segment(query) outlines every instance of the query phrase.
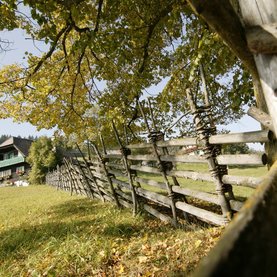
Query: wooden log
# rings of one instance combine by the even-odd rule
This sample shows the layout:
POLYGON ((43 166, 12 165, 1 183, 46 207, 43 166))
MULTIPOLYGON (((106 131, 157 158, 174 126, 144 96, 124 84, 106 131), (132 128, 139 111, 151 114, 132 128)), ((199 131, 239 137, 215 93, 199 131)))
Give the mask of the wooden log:
POLYGON ((237 133, 232 133, 226 134, 214 135, 209 138, 209 143, 212 144, 227 144, 242 143, 263 142, 268 142, 271 138, 272 140, 272 132, 267 130, 262 130, 260 131, 249 132, 237 133))
POLYGON ((243 186, 253 188, 257 188, 260 183, 262 182, 263 178, 252 177, 242 176, 224 175, 222 178, 223 182, 229 184, 239 186, 243 186))
POLYGON ((140 144, 135 144, 127 145, 126 148, 131 149, 138 149, 151 148, 152 146, 152 144, 150 143, 138 143, 140 144))
POLYGON ((229 221, 225 218, 222 216, 206 210, 187 204, 183 202, 178 202, 180 201, 176 202, 176 207, 181 210, 193 215, 199 218, 205 220, 203 221, 208 221, 213 224, 221 226, 226 225, 229 221))
POLYGON ((169 223, 173 225, 173 219, 168 216, 161 213, 155 209, 150 206, 146 204, 144 204, 143 207, 145 211, 146 211, 157 218, 165 222, 169 223))
POLYGON ((104 199, 110 202, 114 202, 114 199, 107 195, 103 195, 104 199))
POLYGON ((160 157, 162 161, 178 162, 187 163, 207 163, 207 160, 205 156, 187 155, 163 155, 160 157))
POLYGON ((138 211, 138 205, 135 188, 134 186, 133 175, 131 171, 130 166, 127 159, 127 154, 125 150, 126 150, 120 138, 117 130, 115 125, 113 121, 112 120, 112 125, 116 139, 122 152, 122 161, 125 168, 126 173, 130 187, 132 196, 133 208, 133 215, 136 215, 138 211))
POLYGON ((107 162, 109 163, 106 163, 107 166, 111 168, 119 169, 120 170, 124 170, 124 166, 120 164, 118 164, 107 162))
POLYGON ((152 155, 128 155, 127 158, 129 160, 147 161, 156 161, 156 157, 152 155))
POLYGON ((127 174, 122 172, 122 171, 110 169, 111 168, 107 168, 108 173, 112 174, 116 176, 122 177, 126 177, 127 175, 127 174))
POLYGON ((131 188, 128 182, 125 182, 112 177, 111 179, 113 182, 114 183, 119 185, 125 188, 126 189, 131 190, 131 188))
POLYGON ((139 177, 135 177, 135 179, 137 182, 144 183, 148 185, 156 187, 162 189, 166 190, 167 189, 165 184, 164 183, 153 180, 148 179, 139 177))
POLYGON ((218 164, 223 165, 266 165, 267 163, 267 155, 265 154, 236 154, 232 155, 221 155, 217 156, 217 158, 218 164))
POLYGON ((196 180, 204 181, 213 182, 213 179, 210 174, 206 173, 197 172, 191 171, 183 171, 173 170, 166 173, 170 176, 174 176, 176 177, 189 179, 196 180))
POLYGON ((197 145, 197 138, 195 137, 185 137, 187 138, 175 139, 174 139, 166 141, 158 141, 157 144, 158 147, 165 147, 182 146, 186 146, 197 145))
POLYGON ((239 211, 242 207, 244 204, 244 202, 242 202, 234 200, 230 200, 230 205, 232 209, 232 210, 237 211, 239 211))
POLYGON ((213 203, 219 205, 220 205, 219 201, 218 200, 218 196, 210 193, 204 192, 199 191, 186 188, 184 188, 177 186, 173 186, 172 189, 174 192, 188 196, 189 196, 206 201, 207 202, 213 203))
MULTIPOLYGON (((267 128, 272 131, 274 131, 272 120, 270 116, 256 107, 252 106, 253 107, 250 107, 247 113, 250 116, 255 119, 260 123, 266 128, 267 128)), ((273 135, 274 134, 270 135, 273 136, 273 135)))
POLYGON ((107 181, 107 179, 106 175, 97 173, 96 172, 92 172, 93 176, 101 180, 106 181, 107 181))
POLYGON ((111 150, 107 149, 107 151, 106 149, 107 155, 121 155, 122 157, 122 154, 120 150, 121 149, 109 149, 111 150))
POLYGON ((119 170, 107 168, 107 171, 111 174, 112 174, 116 176, 122 177, 126 177, 127 175, 127 174, 119 170))
POLYGON ((162 195, 158 193, 152 192, 138 187, 136 188, 135 189, 137 194, 146 198, 152 201, 167 207, 170 208, 171 206, 171 199, 170 201, 169 197, 162 195))
MULTIPOLYGON (((275 54, 266 54, 260 53, 253 56, 257 67, 263 91, 264 96, 267 106, 270 115, 272 120, 275 135, 277 135, 277 116, 276 118, 277 110, 277 82, 276 78, 277 58, 276 52, 275 54)), ((256 1, 250 0, 239 0, 240 9, 243 21, 247 27, 254 26, 262 26, 265 24, 276 24, 277 20, 277 5, 276 0, 269 0, 265 1, 257 0, 256 1)))
POLYGON ((122 159, 122 155, 120 154, 121 155, 115 154, 105 154, 103 157, 106 159, 122 159))
POLYGON ((132 204, 120 198, 118 199, 120 204, 125 207, 131 209, 132 209, 132 204))
POLYGON ((255 54, 259 53, 264 54, 277 54, 277 23, 274 23, 270 24, 264 24, 257 26, 253 26, 246 28, 247 43, 249 48, 251 52, 255 54))
POLYGON ((116 193, 122 197, 123 198, 130 201, 131 202, 132 202, 132 198, 131 194, 129 194, 118 189, 115 189, 116 193))
POLYGON ((158 169, 153 167, 143 166, 131 165, 130 168, 134 170, 140 171, 141 172, 152 173, 161 174, 161 171, 158 169))
POLYGON ((112 198, 112 196, 111 192, 104 188, 100 187, 99 189, 102 193, 102 195, 106 195, 112 198))

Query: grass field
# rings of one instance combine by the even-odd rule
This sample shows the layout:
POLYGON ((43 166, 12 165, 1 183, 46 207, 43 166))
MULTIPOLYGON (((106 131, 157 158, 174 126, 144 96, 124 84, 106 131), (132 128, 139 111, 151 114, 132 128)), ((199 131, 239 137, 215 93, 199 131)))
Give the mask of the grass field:
POLYGON ((183 276, 192 271, 203 256, 205 256, 218 239, 223 229, 218 227, 188 225, 181 229, 175 229, 145 215, 133 217, 129 210, 118 210, 111 204, 87 199, 79 196, 71 196, 65 192, 57 191, 53 188, 45 186, 32 186, 21 188, 0 188, 0 276, 131 276, 183 276))

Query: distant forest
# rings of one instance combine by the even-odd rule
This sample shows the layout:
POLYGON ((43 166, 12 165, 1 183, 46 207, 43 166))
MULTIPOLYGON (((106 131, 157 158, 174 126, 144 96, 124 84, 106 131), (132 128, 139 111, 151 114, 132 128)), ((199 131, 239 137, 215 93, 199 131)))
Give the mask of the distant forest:
MULTIPOLYGON (((0 138, 0 144, 4 142, 6 140, 12 136, 10 135, 1 135, 0 138)), ((36 136, 32 136, 30 135, 27 137, 18 136, 16 137, 28 139, 31 140, 36 140, 39 138, 36 136)))

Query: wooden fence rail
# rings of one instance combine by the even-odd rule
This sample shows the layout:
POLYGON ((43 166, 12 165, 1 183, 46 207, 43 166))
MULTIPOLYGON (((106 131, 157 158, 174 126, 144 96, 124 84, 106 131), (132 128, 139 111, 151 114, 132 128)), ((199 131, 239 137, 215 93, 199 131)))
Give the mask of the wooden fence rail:
MULTIPOLYGON (((120 207, 131 208, 134 213, 143 210, 160 219, 175 225, 185 220, 190 220, 196 217, 201 220, 216 225, 226 225, 231 220, 222 214, 219 196, 216 190, 208 191, 207 182, 213 184, 214 178, 209 170, 193 171, 188 166, 208 163, 208 157, 196 153, 188 154, 179 154, 188 151, 193 146, 202 147, 195 138, 185 138, 166 141, 160 141, 149 143, 134 144, 123 146, 122 141, 118 140, 120 144, 118 149, 104 149, 102 154, 95 145, 90 145, 91 154, 87 157, 66 159, 63 164, 54 171, 47 174, 46 183, 71 193, 81 194, 91 198, 114 202, 120 207)), ((214 135, 210 137, 210 143, 219 143, 260 142, 269 141, 272 137, 270 131, 249 132, 249 138, 247 133, 222 135, 214 135)), ((220 155, 216 157, 218 165, 231 165, 238 164, 263 166, 267 163, 266 155, 238 155, 220 155)), ((243 186, 256 189, 263 178, 228 175, 226 171, 221 177, 224 186, 243 186)), ((224 195, 233 213, 238 212, 243 205, 243 201, 236 197, 229 194, 230 190, 226 189, 224 195)))

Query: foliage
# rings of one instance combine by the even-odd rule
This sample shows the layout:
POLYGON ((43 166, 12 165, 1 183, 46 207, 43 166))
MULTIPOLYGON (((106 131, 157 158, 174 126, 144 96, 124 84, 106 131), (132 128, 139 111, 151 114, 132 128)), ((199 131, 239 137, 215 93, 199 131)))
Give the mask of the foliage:
POLYGON ((225 145, 223 148, 223 153, 232 154, 247 154, 251 152, 251 150, 248 145, 244 143, 240 143, 240 144, 225 145))
POLYGON ((0 144, 7 140, 10 136, 8 135, 1 135, 0 138, 0 144))
POLYGON ((27 162, 29 162, 31 166, 31 170, 29 174, 29 180, 31 184, 40 184, 44 182, 46 173, 50 170, 56 167, 61 158, 58 155, 50 138, 45 137, 43 136, 38 139, 32 143, 30 148, 28 157, 27 158, 27 162))
MULTIPOLYGON (((188 75, 194 60, 199 59, 204 69, 217 123, 227 123, 240 117, 243 105, 253 101, 251 85, 248 73, 215 33, 194 15, 185 1, 168 0, 142 1, 120 1, 116 0, 102 1, 75 0, 67 1, 52 0, 48 2, 25 0, 24 4, 30 12, 29 18, 15 17, 21 27, 35 39, 44 40, 49 48, 48 52, 39 57, 26 53, 27 68, 22 68, 17 65, 9 65, 0 72, 0 97, 2 103, 0 113, 1 118, 11 116, 19 121, 28 121, 40 128, 51 128, 55 126, 65 134, 81 141, 88 138, 94 141, 100 131, 110 138, 111 120, 116 119, 119 130, 123 133, 122 125, 128 125, 128 132, 141 130, 141 123, 136 102, 146 89, 165 78, 169 78, 169 83, 156 99, 159 125, 165 129, 179 116, 189 110, 184 91, 187 86, 191 87, 200 104, 204 101, 200 91, 204 87, 198 71, 194 80, 188 82, 188 75), (224 110, 219 109, 224 106, 224 110)), ((22 7, 19 1, 11 0, 2 0, 9 8, 19 12, 22 7)), ((180 123, 179 127, 185 126, 180 123)))
POLYGON ((0 276, 118 276, 181 276, 186 275, 194 269, 201 259, 217 241, 223 228, 206 226, 186 225, 179 229, 174 229, 170 226, 143 215, 133 216, 129 210, 117 210, 110 204, 75 196, 70 197, 68 193, 62 192, 46 186, 30 186, 26 188, 1 188, 0 199, 1 203, 0 214, 0 244, 0 276))

